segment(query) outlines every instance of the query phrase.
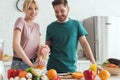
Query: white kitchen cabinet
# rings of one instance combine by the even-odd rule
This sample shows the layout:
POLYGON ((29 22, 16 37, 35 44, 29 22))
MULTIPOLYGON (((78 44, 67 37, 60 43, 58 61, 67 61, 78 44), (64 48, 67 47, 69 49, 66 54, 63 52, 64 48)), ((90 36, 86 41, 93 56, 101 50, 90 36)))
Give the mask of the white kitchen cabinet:
POLYGON ((0 59, 0 80, 3 80, 5 77, 5 72, 3 63, 0 59))
POLYGON ((98 63, 102 64, 105 60, 106 62, 106 59, 111 58, 115 58, 120 59, 120 35, 119 37, 120 31, 119 32, 120 28, 120 17, 116 16, 93 16, 88 18, 87 18, 83 20, 83 24, 85 27, 88 33, 88 37, 87 35, 86 37, 90 45, 94 56, 97 62, 98 63))
POLYGON ((11 68, 11 63, 13 62, 3 62, 4 67, 5 71, 5 79, 3 80, 7 80, 7 70, 11 68))
POLYGON ((83 72, 85 70, 89 69, 90 63, 90 61, 88 60, 78 60, 77 65, 77 71, 83 72))

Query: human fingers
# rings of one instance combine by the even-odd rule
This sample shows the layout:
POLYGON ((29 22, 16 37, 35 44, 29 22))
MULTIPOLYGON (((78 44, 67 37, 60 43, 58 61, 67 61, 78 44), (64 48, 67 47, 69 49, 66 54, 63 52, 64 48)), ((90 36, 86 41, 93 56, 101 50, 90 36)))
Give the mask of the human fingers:
POLYGON ((46 61, 45 60, 41 60, 40 62, 39 60, 39 65, 42 66, 46 66, 46 61))
POLYGON ((37 68, 38 65, 39 64, 35 63, 30 67, 37 68))
POLYGON ((43 48, 41 51, 42 54, 44 55, 48 55, 50 51, 50 49, 48 48, 43 48))

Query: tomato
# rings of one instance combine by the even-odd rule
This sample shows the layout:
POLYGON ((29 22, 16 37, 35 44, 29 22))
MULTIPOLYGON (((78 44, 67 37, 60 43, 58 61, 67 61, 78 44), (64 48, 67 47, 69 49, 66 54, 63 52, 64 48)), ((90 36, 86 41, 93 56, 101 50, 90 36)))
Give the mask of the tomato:
POLYGON ((61 77, 57 76, 56 78, 52 79, 53 80, 62 80, 61 77))

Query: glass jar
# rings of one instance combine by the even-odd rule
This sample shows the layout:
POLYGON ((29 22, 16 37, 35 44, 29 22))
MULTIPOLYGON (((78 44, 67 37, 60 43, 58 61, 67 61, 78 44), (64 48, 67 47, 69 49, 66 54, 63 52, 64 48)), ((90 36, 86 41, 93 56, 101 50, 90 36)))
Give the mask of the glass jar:
POLYGON ((0 80, 6 79, 5 78, 5 71, 2 60, 3 52, 4 45, 4 41, 2 40, 0 40, 0 80))
POLYGON ((5 71, 2 60, 0 62, 0 80, 4 80, 5 78, 5 71))
POLYGON ((4 41, 2 40, 0 40, 0 60, 2 60, 3 52, 4 45, 4 41))

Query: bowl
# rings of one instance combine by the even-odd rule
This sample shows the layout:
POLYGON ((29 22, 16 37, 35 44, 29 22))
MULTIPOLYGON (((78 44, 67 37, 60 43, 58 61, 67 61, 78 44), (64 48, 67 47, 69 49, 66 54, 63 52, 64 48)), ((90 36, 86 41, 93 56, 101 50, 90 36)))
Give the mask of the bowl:
POLYGON ((12 60, 12 56, 4 57, 3 55, 2 60, 3 62, 7 62, 12 60))
POLYGON ((102 68, 109 71, 111 73, 109 74, 116 75, 120 75, 120 68, 113 68, 105 66, 102 66, 102 68))

